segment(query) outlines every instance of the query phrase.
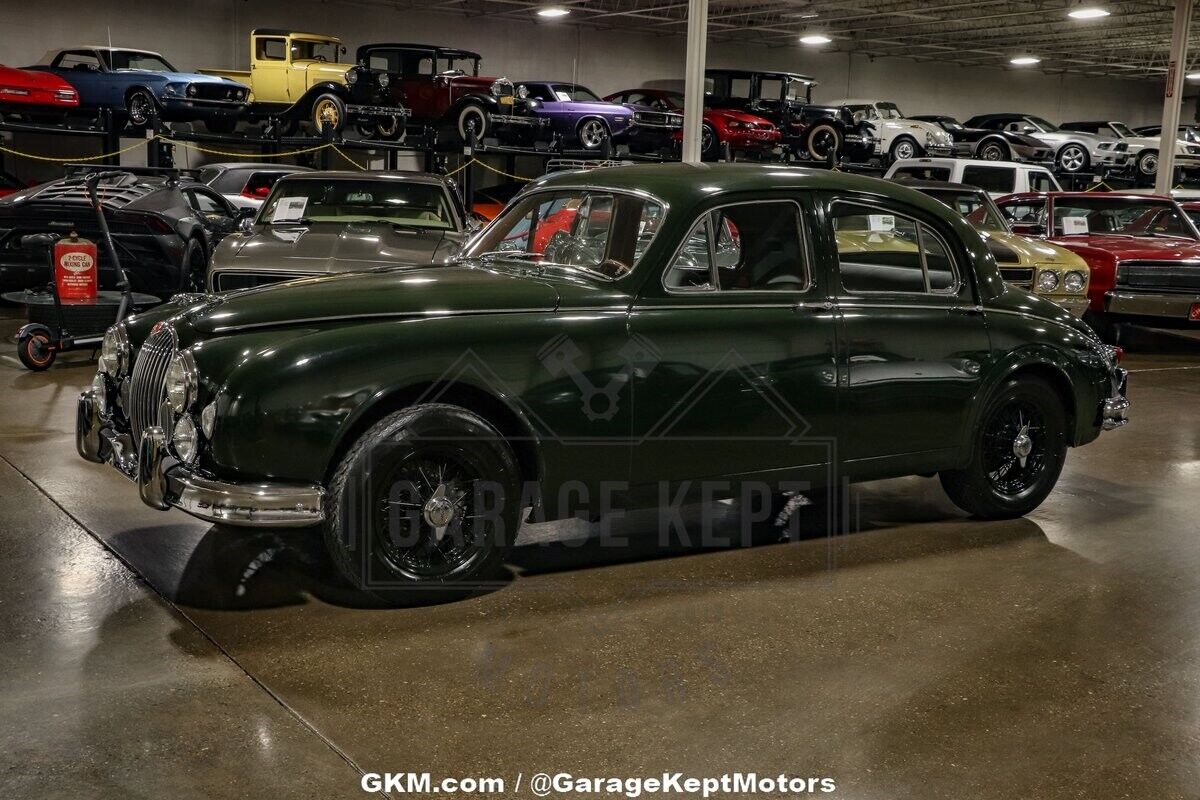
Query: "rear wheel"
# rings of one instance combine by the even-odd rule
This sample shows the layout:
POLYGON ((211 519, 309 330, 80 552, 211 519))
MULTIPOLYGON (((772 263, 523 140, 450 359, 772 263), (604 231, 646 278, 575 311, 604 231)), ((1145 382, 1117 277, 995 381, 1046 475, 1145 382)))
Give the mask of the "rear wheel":
POLYGON ((498 431, 480 417, 460 407, 428 403, 389 415, 365 432, 344 457, 332 479, 326 499, 325 543, 338 572, 358 589, 388 603, 416 603, 452 599, 484 588, 483 582, 497 579, 501 561, 515 537, 519 521, 520 476, 515 456, 498 431))
POLYGON ((982 416, 974 439, 969 464, 961 470, 943 471, 940 475, 942 485, 952 501, 962 509, 978 517, 990 519, 1012 518, 1028 514, 1039 506, 1054 487, 1064 464, 1067 450, 1066 411, 1058 394, 1043 381, 1033 378, 1014 378, 1005 383, 990 399, 982 416))
POLYGON ((51 346, 52 341, 50 329, 41 326, 31 326, 24 329, 20 335, 17 342, 19 360, 28 369, 32 371, 45 371, 54 363, 57 351, 51 346))
POLYGON ((208 258, 203 242, 196 238, 188 239, 181 265, 181 279, 178 292, 185 293, 204 293, 206 289, 208 258))

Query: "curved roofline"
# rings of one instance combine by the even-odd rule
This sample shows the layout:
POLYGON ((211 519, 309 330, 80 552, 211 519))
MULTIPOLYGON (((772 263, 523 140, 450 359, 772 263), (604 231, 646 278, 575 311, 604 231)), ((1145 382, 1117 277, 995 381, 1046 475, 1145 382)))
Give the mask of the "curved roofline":
POLYGON ((481 60, 484 58, 478 53, 460 48, 418 43, 384 42, 362 44, 356 50, 356 52, 373 49, 383 49, 388 48, 412 50, 434 51, 439 53, 450 54, 481 60))

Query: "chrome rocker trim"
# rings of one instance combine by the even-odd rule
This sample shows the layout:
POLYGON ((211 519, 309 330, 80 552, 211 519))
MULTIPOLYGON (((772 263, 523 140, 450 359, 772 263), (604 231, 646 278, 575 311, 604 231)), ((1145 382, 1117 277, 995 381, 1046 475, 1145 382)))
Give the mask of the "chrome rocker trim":
POLYGON ((131 436, 109 428, 100 413, 94 390, 89 389, 79 396, 76 419, 76 445, 81 458, 96 463, 107 463, 138 484, 139 496, 146 505, 163 511, 173 507, 208 522, 251 527, 303 527, 321 523, 324 519, 324 487, 315 484, 255 483, 232 483, 201 476, 174 460, 166 449, 166 433, 158 426, 147 428, 135 455, 131 436))

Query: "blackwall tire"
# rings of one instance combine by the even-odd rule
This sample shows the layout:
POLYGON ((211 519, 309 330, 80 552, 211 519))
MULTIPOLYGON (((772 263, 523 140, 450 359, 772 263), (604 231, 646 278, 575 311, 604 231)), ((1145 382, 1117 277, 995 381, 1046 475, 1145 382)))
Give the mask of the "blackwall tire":
POLYGON ((982 519, 1002 519, 1019 517, 1034 511, 1054 488, 1065 462, 1067 447, 1066 412, 1059 394, 1042 380, 1030 377, 1018 377, 1008 381, 992 394, 982 415, 973 439, 970 460, 964 469, 941 472, 939 477, 948 496, 961 509, 982 519))
POLYGON ((578 141, 583 150, 594 151, 600 150, 603 146, 604 141, 610 137, 608 125, 604 120, 597 118, 589 118, 580 122, 576 131, 578 141))
POLYGON ((701 157, 703 161, 716 161, 720 159, 721 155, 721 143, 718 135, 711 125, 705 124, 702 127, 701 142, 701 157))
POLYGON ((192 238, 187 241, 181 262, 179 292, 186 293, 202 293, 206 291, 208 256, 203 242, 197 238, 192 238))
POLYGON ((914 139, 908 136, 903 136, 896 139, 893 143, 889 151, 889 159, 893 163, 899 160, 915 158, 919 157, 923 154, 923 150, 914 139))
POLYGON ((982 160, 999 161, 1009 161, 1011 158, 1008 147, 1002 142, 993 139, 991 140, 986 140, 981 144, 977 157, 982 160))
POLYGON ((1139 177, 1143 182, 1148 181, 1153 182, 1157 173, 1159 157, 1157 150, 1143 150, 1138 156, 1136 163, 1137 172, 1139 177))
POLYGON ((42 327, 28 329, 19 336, 17 344, 19 361, 30 371, 45 371, 52 366, 56 358, 56 351, 50 347, 51 339, 51 334, 48 328, 42 327))
POLYGON ((135 89, 126 96, 126 115, 130 124, 136 127, 147 127, 159 113, 157 103, 151 93, 144 89, 135 89))
POLYGON ((1060 149, 1056 157, 1056 163, 1060 171, 1070 174, 1085 172, 1090 164, 1090 156, 1085 148, 1081 144, 1069 143, 1060 149))
POLYGON ((519 523, 520 473, 514 453, 495 428, 480 417, 460 407, 428 403, 399 411, 382 419, 363 434, 341 460, 328 488, 323 533, 327 551, 339 574, 359 590, 392 606, 447 601, 481 591, 499 578, 501 564, 515 537, 519 523), (438 530, 429 520, 445 520, 452 519, 438 530), (478 490, 464 493, 467 480, 478 490))

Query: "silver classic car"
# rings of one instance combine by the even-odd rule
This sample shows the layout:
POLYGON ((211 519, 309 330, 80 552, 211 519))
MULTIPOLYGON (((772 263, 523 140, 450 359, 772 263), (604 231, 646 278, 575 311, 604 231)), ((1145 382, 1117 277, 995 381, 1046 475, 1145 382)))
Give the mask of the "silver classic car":
POLYGON ((444 264, 456 255, 477 224, 463 206, 452 184, 442 176, 415 172, 345 172, 330 171, 291 174, 278 180, 256 217, 244 221, 242 230, 227 237, 213 254, 208 277, 208 291, 220 292, 247 288, 308 276, 371 269, 375 267, 444 264))
POLYGON ((1116 139, 1086 132, 1065 130, 1037 116, 1018 113, 998 113, 980 115, 970 118, 964 123, 966 127, 1019 133, 1044 142, 1054 148, 1055 169, 1063 173, 1101 172, 1110 169, 1124 169, 1129 162, 1128 145, 1116 139))

